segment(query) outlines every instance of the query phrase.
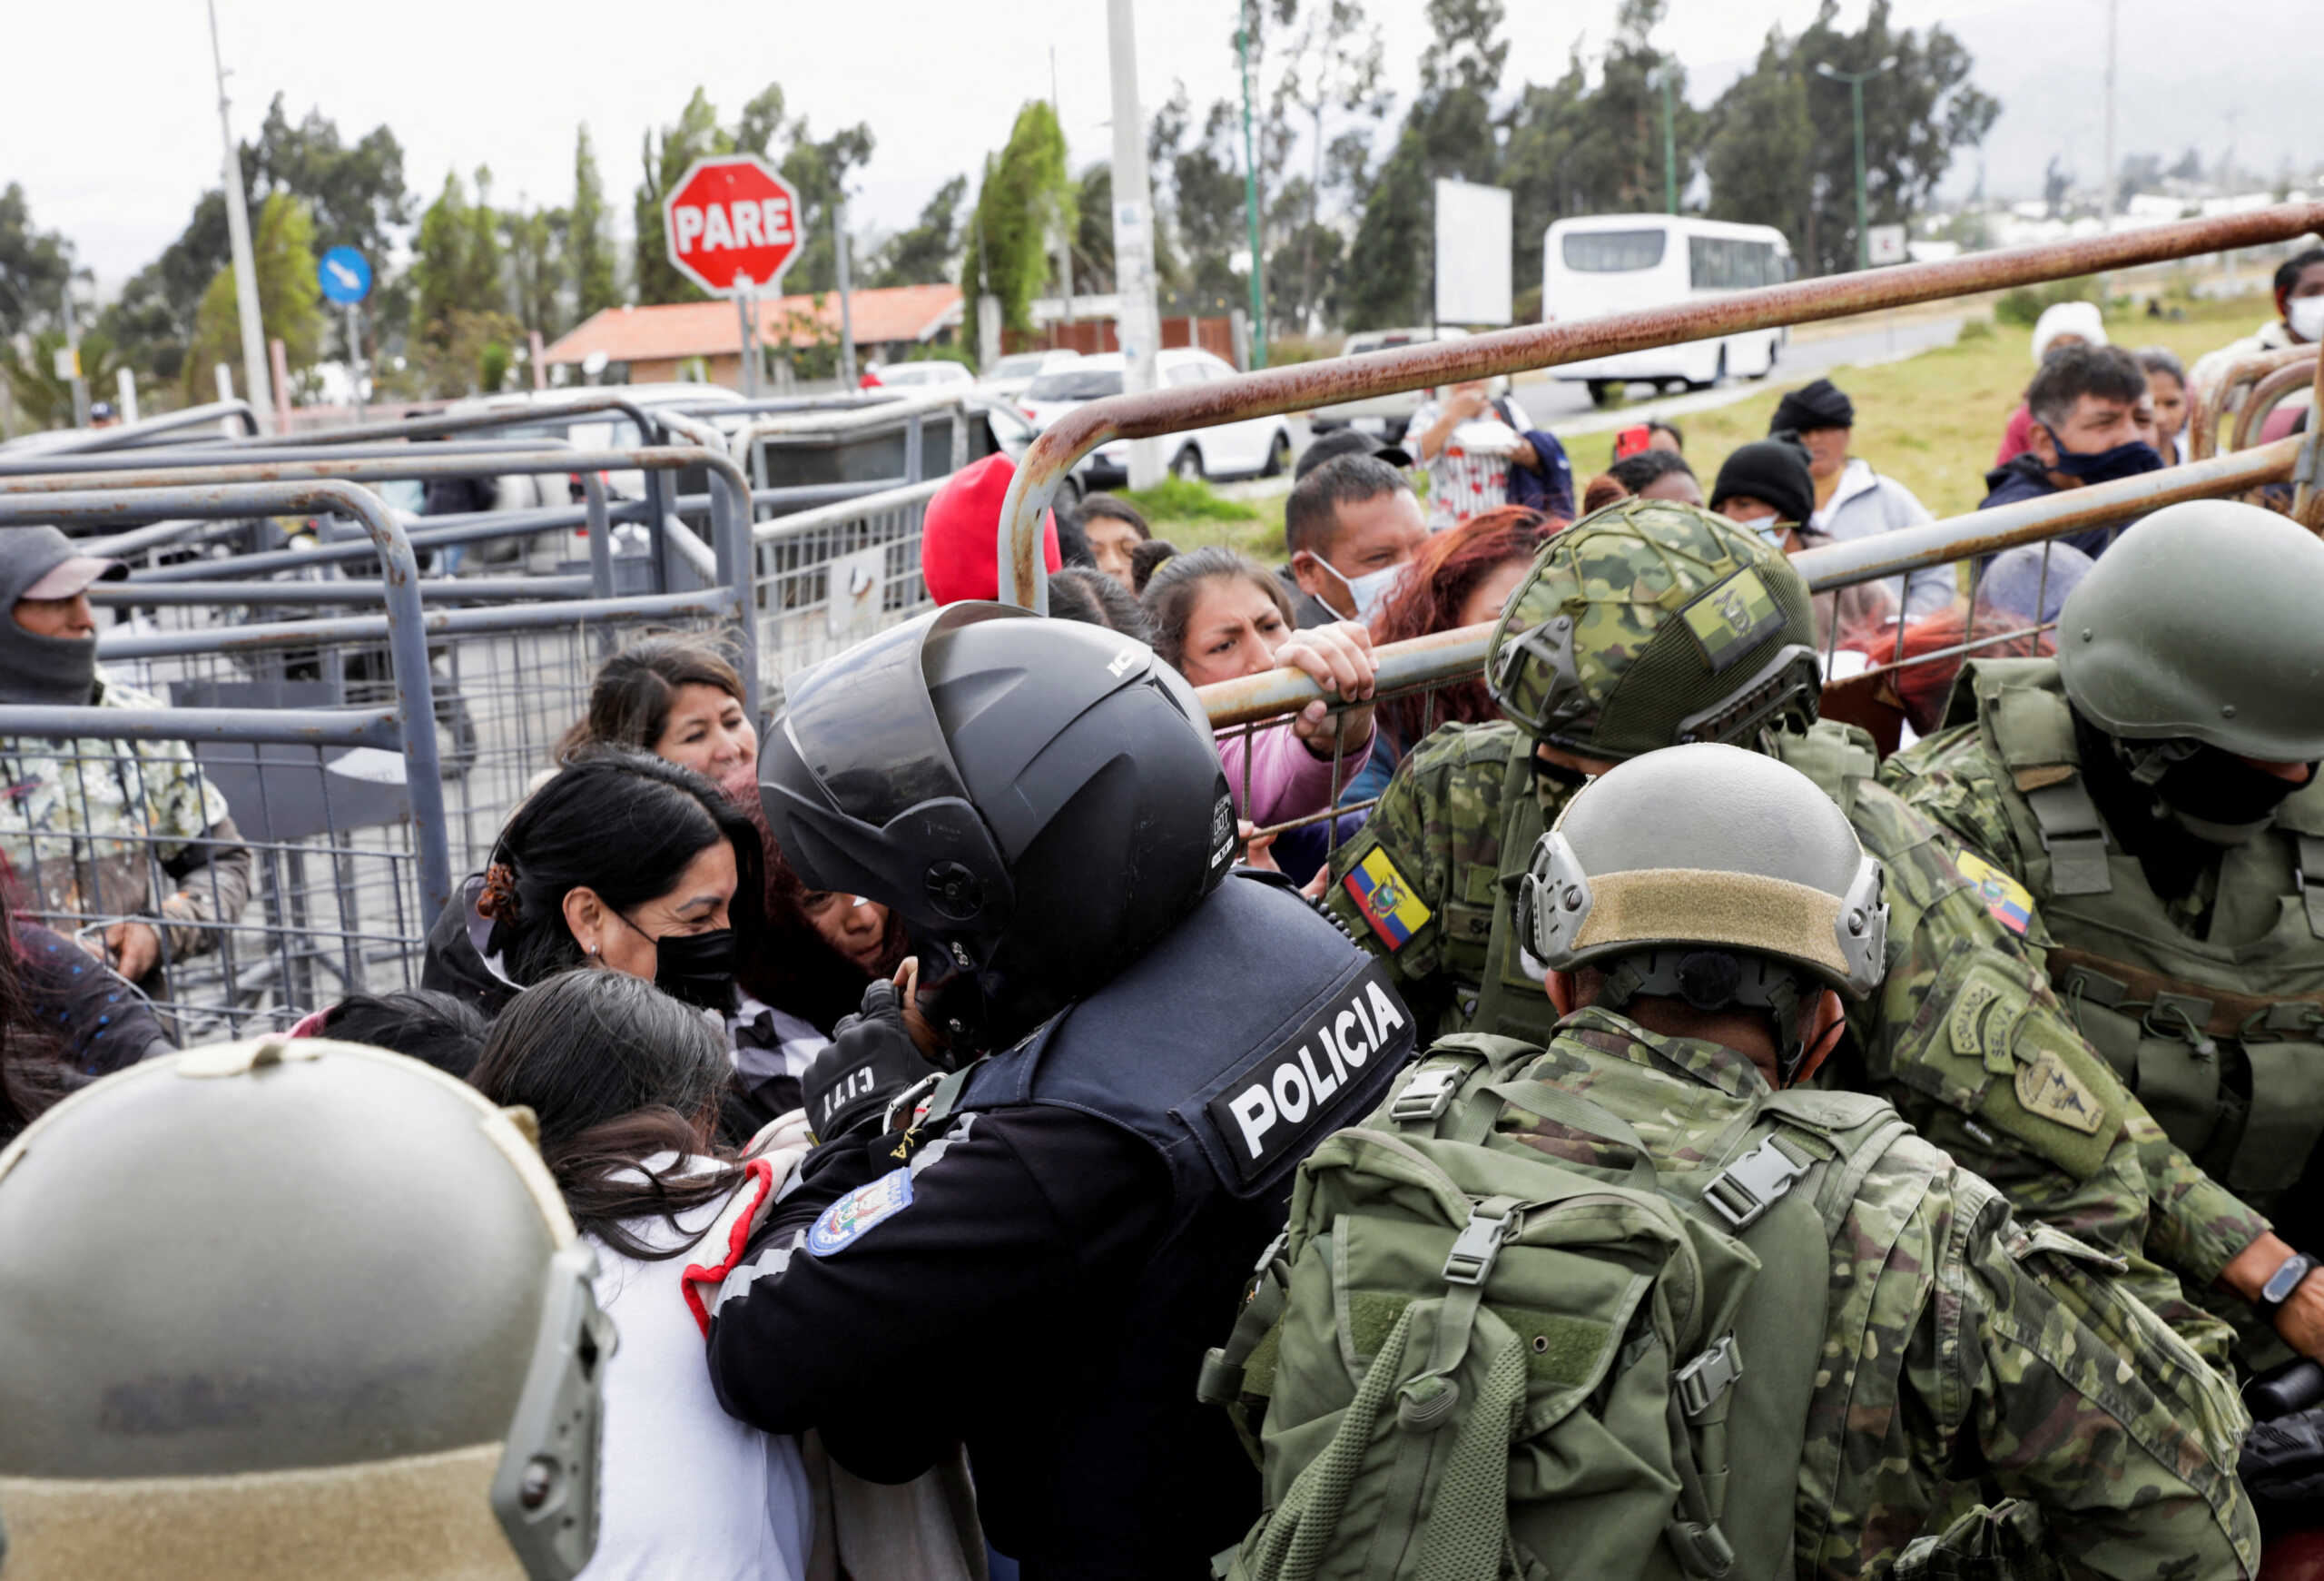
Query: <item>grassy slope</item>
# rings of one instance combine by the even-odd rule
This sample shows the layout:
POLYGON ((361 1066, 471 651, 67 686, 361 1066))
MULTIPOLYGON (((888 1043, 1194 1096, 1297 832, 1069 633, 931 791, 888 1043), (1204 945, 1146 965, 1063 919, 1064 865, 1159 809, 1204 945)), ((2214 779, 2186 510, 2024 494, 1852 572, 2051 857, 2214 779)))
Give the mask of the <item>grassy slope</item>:
MULTIPOLYGON (((1991 333, 1880 367, 1839 370, 1835 378, 1856 405, 1854 452, 1908 487, 1939 517, 1970 512, 1985 493, 1984 479, 2004 425, 2032 372, 2028 329, 1994 324, 1991 333)), ((2187 361, 2255 328, 2269 313, 2266 300, 2255 295, 2233 301, 2188 304, 2184 321, 2154 321, 2129 313, 2108 320, 2115 343, 2132 348, 2162 344, 2187 361)), ((1281 558, 1282 496, 1248 501, 1246 519, 1187 516, 1181 500, 1155 498, 1154 530, 1184 548, 1212 542, 1232 543, 1271 563, 1281 558)), ((1708 487, 1721 459, 1737 445, 1765 435, 1769 417, 1783 390, 1801 381, 1784 379, 1780 366, 1763 389, 1737 404, 1680 417, 1689 459, 1708 487)), ((1578 483, 1602 470, 1610 459, 1613 434, 1607 430, 1566 439, 1578 483)), ((1217 501, 1206 509, 1235 510, 1237 502, 1217 501)))

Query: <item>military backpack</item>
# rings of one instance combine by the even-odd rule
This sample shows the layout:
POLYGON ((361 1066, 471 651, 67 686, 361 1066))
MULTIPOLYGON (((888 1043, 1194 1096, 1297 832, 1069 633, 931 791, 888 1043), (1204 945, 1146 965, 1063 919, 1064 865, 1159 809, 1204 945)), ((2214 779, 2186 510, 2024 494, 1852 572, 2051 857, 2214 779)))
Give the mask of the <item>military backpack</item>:
POLYGON ((1593 1066, 1589 1097, 1527 1077, 1542 1051, 1502 1037, 1464 1033, 1440 1041, 1364 1122, 1328 1138, 1300 1169, 1285 1235, 1268 1250, 1229 1343, 1209 1355, 1201 1392, 1232 1409, 1264 1471, 1265 1513, 1220 1570, 1239 1581, 1502 1581, 1502 1577, 1760 1577, 1788 1574, 1807 1411, 1827 1322, 1832 1243, 1867 1171, 1908 1129, 1883 1099, 1799 1090, 1737 1098, 1610 1057, 1593 1066), (1526 1140, 1541 1119, 1630 1151, 1629 1170, 1567 1162, 1526 1140), (1684 1167, 1658 1170, 1622 1112, 1669 1114, 1676 1103, 1689 1136, 1684 1167))

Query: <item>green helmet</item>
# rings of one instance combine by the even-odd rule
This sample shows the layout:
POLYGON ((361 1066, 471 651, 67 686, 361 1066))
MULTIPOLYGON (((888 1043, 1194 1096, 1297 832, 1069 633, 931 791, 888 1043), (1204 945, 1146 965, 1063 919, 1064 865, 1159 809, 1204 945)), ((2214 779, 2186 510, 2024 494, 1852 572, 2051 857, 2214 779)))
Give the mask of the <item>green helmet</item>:
POLYGON ((1535 847, 1519 901, 1519 927, 1532 954, 1552 971, 1594 964, 1608 974, 1600 1002, 1618 1009, 1637 993, 1679 997, 1704 1011, 1738 1006, 1772 1009, 1787 1031, 1787 1061, 1804 1053, 1805 1015, 1818 983, 1860 1000, 1885 976, 1886 914, 1881 865, 1864 852, 1845 814, 1810 778, 1776 759, 1726 745, 1701 743, 1648 753, 1619 765, 1579 791, 1535 847))
POLYGON ((499 1111, 466 1084, 406 1056, 328 1040, 266 1038, 157 1058, 98 1082, 57 1104, 0 1153, 0 1518, 7 1523, 9 1581, 94 1574, 273 1577, 575 1576, 596 1543, 599 1369, 614 1338, 591 1293, 594 1265, 530 1140, 528 1113, 499 1111))
POLYGON ((1767 726, 1813 724, 1820 695, 1809 593, 1787 559, 1748 530, 1699 508, 1668 501, 1631 499, 1600 512, 1546 540, 1488 647, 1483 677, 1500 709, 1540 741, 1587 756, 1617 760, 1688 741, 1749 742, 1767 726))
POLYGON ((2324 712, 2315 705, 2324 677, 2324 541, 2284 517, 2237 501, 2200 499, 2159 509, 2121 535, 2068 596, 2061 610, 2055 645, 2060 680, 2075 710, 2105 734, 2127 740, 2192 740, 2244 756, 2283 763, 2324 760, 2324 712))

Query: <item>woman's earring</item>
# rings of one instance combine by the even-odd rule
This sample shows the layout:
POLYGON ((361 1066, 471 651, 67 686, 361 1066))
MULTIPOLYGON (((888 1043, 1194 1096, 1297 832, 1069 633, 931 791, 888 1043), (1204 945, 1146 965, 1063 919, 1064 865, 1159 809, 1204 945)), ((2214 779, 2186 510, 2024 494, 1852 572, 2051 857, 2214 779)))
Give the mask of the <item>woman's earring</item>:
POLYGON ((593 957, 596 956, 598 953, 598 945, 593 942, 586 946, 587 954, 593 957))

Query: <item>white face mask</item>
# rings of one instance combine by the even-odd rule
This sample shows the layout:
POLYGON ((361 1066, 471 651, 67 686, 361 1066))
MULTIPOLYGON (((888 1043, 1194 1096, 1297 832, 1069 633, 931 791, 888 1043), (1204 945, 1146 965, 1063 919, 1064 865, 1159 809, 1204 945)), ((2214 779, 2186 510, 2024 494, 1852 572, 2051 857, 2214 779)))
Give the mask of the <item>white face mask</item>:
POLYGON ((2324 340, 2324 295, 2293 299, 2288 303, 2287 321, 2293 332, 2303 342, 2316 342, 2324 340))
POLYGON ((1350 579, 1319 555, 1315 558, 1315 563, 1342 583, 1348 591, 1358 620, 1368 625, 1392 591, 1396 581, 1405 568, 1403 564, 1394 565, 1350 579))

